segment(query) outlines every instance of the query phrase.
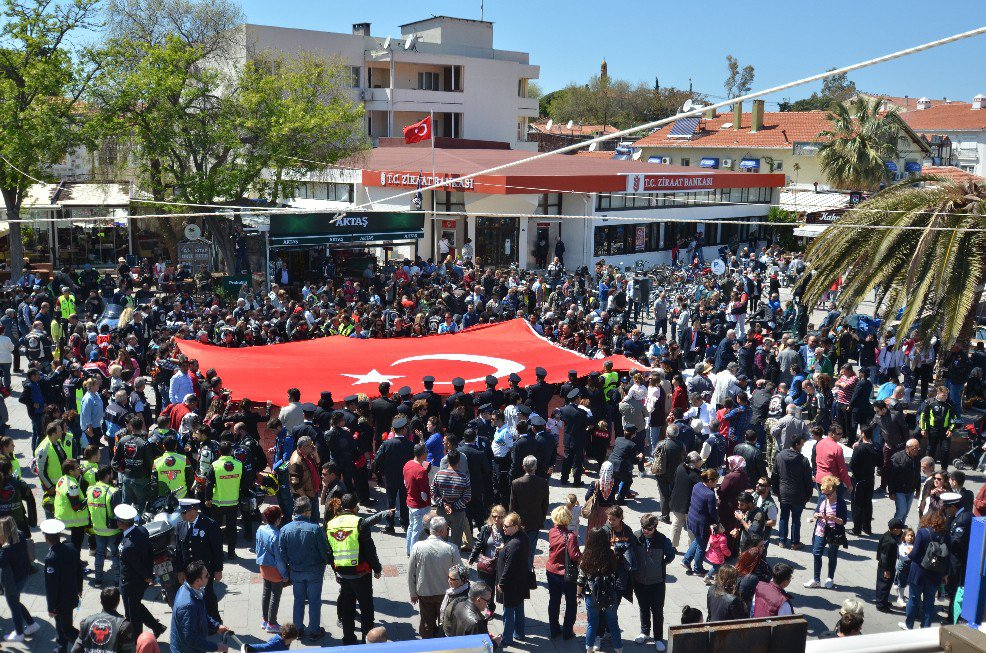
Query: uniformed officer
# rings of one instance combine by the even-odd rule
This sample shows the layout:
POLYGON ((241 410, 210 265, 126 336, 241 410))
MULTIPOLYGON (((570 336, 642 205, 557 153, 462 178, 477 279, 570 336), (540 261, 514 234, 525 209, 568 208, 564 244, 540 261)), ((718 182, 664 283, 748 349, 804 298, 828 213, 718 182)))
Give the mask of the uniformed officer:
POLYGON ((383 381, 378 386, 379 396, 370 402, 370 408, 374 430, 374 451, 379 448, 385 434, 391 429, 393 420, 397 411, 397 403, 390 395, 391 384, 387 381, 383 381))
POLYGON ((120 551, 120 586, 126 618, 131 622, 135 637, 139 637, 145 624, 151 629, 156 639, 163 633, 166 627, 151 615, 142 601, 146 589, 153 584, 154 577, 152 551, 149 534, 144 527, 135 523, 138 514, 136 508, 130 504, 122 503, 113 508, 118 527, 122 532, 120 551))
POLYGON ((517 435, 514 440, 514 444, 511 450, 511 456, 510 479, 512 481, 525 475, 522 463, 523 459, 528 455, 537 457, 538 447, 534 437, 536 432, 526 419, 522 418, 517 425, 517 435))
POLYGON ((206 495, 206 505, 210 507, 218 523, 223 526, 227 551, 227 559, 235 559, 236 529, 236 519, 239 506, 243 471, 243 464, 232 456, 232 442, 222 441, 219 448, 219 458, 213 462, 206 495))
POLYGON ((152 495, 152 481, 151 476, 155 459, 155 452, 143 436, 143 419, 135 416, 131 425, 133 431, 119 438, 113 453, 113 466, 122 473, 122 488, 124 501, 134 506, 138 513, 142 513, 152 495))
POLYGON ((504 413, 499 410, 495 410, 492 417, 494 432, 491 445, 494 462, 493 469, 494 473, 493 492, 495 504, 508 505, 509 501, 510 477, 510 468, 511 464, 510 453, 513 447, 515 434, 512 428, 506 423, 504 413))
POLYGON ((334 401, 332 397, 332 393, 328 391, 321 392, 319 401, 317 402, 313 416, 313 423, 319 431, 324 431, 331 427, 331 416, 333 412, 334 401))
POLYGON ((427 402, 427 417, 440 417, 442 412, 443 402, 441 396, 434 392, 433 387, 436 379, 429 375, 422 378, 422 382, 424 387, 423 391, 413 395, 412 401, 423 400, 427 402))
POLYGON ((78 549, 69 543, 61 541, 60 535, 65 529, 65 525, 58 519, 47 519, 39 525, 49 547, 48 553, 45 559, 45 588, 48 614, 53 618, 56 631, 56 653, 68 653, 70 644, 75 641, 79 634, 73 625, 72 612, 79 604, 82 593, 84 573, 78 549))
MULTIPOLYGON (((344 416, 346 428, 354 432, 358 421, 358 418, 356 412, 359 399, 358 395, 352 394, 354 395, 349 395, 344 398, 344 406, 341 410, 344 416)), ((372 446, 372 437, 371 439, 370 446, 372 446)))
MULTIPOLYGON (((578 372, 575 370, 568 370, 568 380, 559 387, 559 395, 563 400, 569 395, 572 390, 580 387, 578 380, 578 372)), ((546 417, 548 416, 544 415, 542 416, 546 417)))
MULTIPOLYGON (((398 416, 393 420, 392 427, 395 436, 387 440, 379 446, 374 462, 374 472, 383 475, 385 482, 388 507, 399 509, 399 518, 402 528, 408 529, 409 518, 403 474, 404 465, 413 458, 413 450, 414 446, 407 437, 408 421, 404 416, 398 416)), ((394 514, 390 514, 386 531, 392 533, 394 529, 394 514)))
POLYGON ((576 486, 581 486, 586 444, 588 435, 587 430, 588 417, 586 412, 576 404, 581 394, 579 388, 574 388, 566 395, 566 404, 561 410, 561 416, 564 427, 564 459, 561 474, 561 483, 566 486, 569 482, 569 474, 572 474, 576 486))
POLYGON ((494 376, 490 375, 485 378, 487 388, 476 396, 476 400, 480 405, 485 404, 490 404, 494 410, 500 409, 503 407, 505 400, 503 392, 495 388, 499 380, 494 376))
MULTIPOLYGON (((223 572, 223 542, 218 524, 212 518, 200 513, 200 503, 197 499, 180 499, 181 522, 177 525, 175 535, 176 550, 175 557, 175 569, 184 570, 192 562, 198 560, 203 562, 210 575, 210 582, 205 586, 204 599, 207 612, 214 620, 222 622, 214 587, 214 582, 221 581, 223 572)), ((185 582, 183 570, 178 572, 178 582, 185 582)))
POLYGON ((85 495, 80 486, 78 480, 82 474, 77 460, 71 459, 65 462, 63 469, 64 474, 58 481, 55 488, 54 511, 55 518, 61 521, 65 528, 70 529, 72 544, 80 551, 84 539, 86 528, 89 524, 89 516, 85 495))
POLYGON ((121 493, 111 485, 113 474, 112 467, 106 466, 97 470, 95 477, 95 483, 89 486, 86 494, 87 504, 95 542, 94 566, 95 570, 94 582, 98 585, 103 584, 105 557, 107 548, 115 549, 116 539, 120 532, 115 519, 114 509, 121 499, 121 493))
POLYGON ((541 367, 537 367, 535 373, 537 378, 536 383, 527 388, 529 402, 535 413, 546 420, 548 416, 548 406, 556 390, 555 386, 546 382, 547 371, 541 367))
POLYGON ((474 404, 472 395, 464 393, 465 380, 460 377, 454 377, 451 382, 453 389, 453 393, 446 398, 442 407, 441 416, 443 425, 447 431, 451 431, 457 435, 461 435, 461 433, 466 427, 457 423, 460 418, 454 416, 454 409, 459 405, 463 406, 465 414, 462 417, 467 423, 474 418, 474 404))
POLYGON ((154 460, 152 467, 157 485, 156 496, 164 496, 174 491, 176 497, 180 499, 186 497, 189 478, 189 469, 188 462, 185 456, 177 452, 177 439, 169 435, 163 440, 164 453, 154 460))
POLYGON ((506 392, 508 393, 512 393, 520 397, 522 403, 526 402, 529 396, 528 390, 520 386, 521 378, 517 373, 511 373, 508 378, 509 388, 506 392))
POLYGON ((121 596, 120 592, 115 586, 101 590, 100 597, 102 610, 80 621, 80 634, 73 648, 73 653, 134 653, 136 645, 136 638, 130 622, 118 612, 121 596))
POLYGON ((536 451, 535 455, 538 461, 536 474, 543 478, 549 478, 556 462, 558 444, 556 435, 545 428, 546 424, 545 418, 538 414, 533 414, 528 422, 535 434, 536 451))
POLYGON ((947 469, 951 461, 950 452, 951 440, 955 427, 959 422, 956 411, 949 400, 948 388, 940 384, 936 389, 935 398, 927 403, 920 411, 918 421, 922 436, 928 438, 928 445, 927 454, 937 460, 941 464, 943 469, 947 469))
POLYGON ((398 401, 397 406, 397 412, 406 416, 409 416, 413 413, 411 397, 412 394, 410 386, 403 386, 397 390, 397 397, 398 401))
POLYGON ((949 519, 948 526, 949 569, 945 581, 945 591, 949 598, 948 611, 948 622, 951 623, 956 598, 959 587, 964 586, 966 570, 970 541, 972 513, 962 506, 962 495, 955 492, 949 492, 939 495, 945 512, 949 519))
POLYGON ((477 444, 489 452, 495 431, 495 428, 492 421, 493 409, 490 404, 482 404, 479 408, 479 415, 468 423, 468 428, 475 430, 477 437, 477 444))

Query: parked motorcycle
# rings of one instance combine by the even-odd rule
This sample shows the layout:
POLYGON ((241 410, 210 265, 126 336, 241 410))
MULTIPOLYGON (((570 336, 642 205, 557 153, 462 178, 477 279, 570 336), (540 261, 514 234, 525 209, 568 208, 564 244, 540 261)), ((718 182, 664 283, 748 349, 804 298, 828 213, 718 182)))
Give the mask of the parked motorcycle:
POLYGON ((142 522, 149 534, 152 552, 153 572, 162 593, 162 598, 169 606, 173 605, 179 584, 174 566, 175 554, 175 529, 181 518, 179 511, 179 502, 176 491, 164 496, 156 498, 149 502, 142 517, 142 522))

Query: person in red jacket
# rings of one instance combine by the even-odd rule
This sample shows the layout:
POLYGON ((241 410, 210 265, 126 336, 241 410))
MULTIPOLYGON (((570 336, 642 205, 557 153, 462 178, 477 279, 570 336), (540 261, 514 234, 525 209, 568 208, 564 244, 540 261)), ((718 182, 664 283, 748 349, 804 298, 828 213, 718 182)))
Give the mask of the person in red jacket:
POLYGON ((819 441, 814 448, 814 456, 816 468, 815 480, 816 484, 820 484, 822 479, 830 475, 834 476, 841 481, 838 490, 838 497, 841 501, 845 491, 852 492, 852 485, 840 441, 843 434, 842 427, 834 423, 829 429, 828 436, 819 441))
POLYGON ((413 543, 418 541, 424 522, 424 518, 431 509, 431 499, 429 473, 432 466, 428 461, 428 449, 425 444, 421 443, 414 446, 413 459, 404 464, 403 471, 403 477, 406 490, 406 501, 409 511, 409 524, 406 534, 406 552, 409 557, 413 543))

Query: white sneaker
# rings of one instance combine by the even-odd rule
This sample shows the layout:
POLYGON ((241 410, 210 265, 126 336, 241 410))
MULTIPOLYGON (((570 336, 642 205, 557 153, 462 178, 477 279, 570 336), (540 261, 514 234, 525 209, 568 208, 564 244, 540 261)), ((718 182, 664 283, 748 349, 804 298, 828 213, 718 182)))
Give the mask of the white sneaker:
POLYGON ((825 580, 824 587, 826 589, 833 589, 834 585, 833 579, 829 578, 825 580))
POLYGON ((656 640, 655 644, 655 648, 658 653, 664 653, 667 649, 666 643, 661 640, 656 640))
POLYGON ((40 630, 40 626, 37 621, 25 627, 24 632, 24 636, 30 636, 34 634, 40 630))
POLYGON ((821 587, 819 581, 812 579, 803 583, 804 588, 817 588, 821 587))
POLYGON ((17 633, 16 631, 12 631, 2 639, 8 642, 20 642, 24 641, 24 633, 17 633))
POLYGON ((649 638, 649 636, 643 633, 639 633, 634 639, 635 644, 644 644, 649 638))
POLYGON ((597 651, 602 649, 602 637, 596 637, 594 644, 594 647, 597 651))
POLYGON ((909 630, 909 629, 905 622, 898 622, 898 628, 902 630, 909 630))

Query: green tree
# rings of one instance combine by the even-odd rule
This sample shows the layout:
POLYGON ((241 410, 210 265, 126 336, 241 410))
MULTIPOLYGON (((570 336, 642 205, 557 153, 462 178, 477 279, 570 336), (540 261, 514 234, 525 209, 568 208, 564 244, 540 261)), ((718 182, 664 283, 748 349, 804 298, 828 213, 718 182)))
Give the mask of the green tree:
POLYGON ((926 177, 889 187, 860 204, 857 209, 841 219, 838 228, 830 228, 814 240, 806 253, 811 272, 805 290, 805 303, 812 306, 838 278, 844 279, 837 303, 844 312, 851 311, 875 289, 880 289, 876 304, 883 319, 892 319, 904 308, 897 334, 908 334, 916 323, 924 340, 939 333, 945 350, 953 343, 968 340, 974 326, 975 308, 981 299, 986 270, 986 187, 982 180, 957 183, 926 177))
MULTIPOLYGON (((231 37, 239 17, 234 5, 208 0, 126 0, 128 12, 118 15, 103 49, 104 65, 91 94, 106 130, 132 142, 137 177, 156 201, 242 206, 254 197, 269 205, 293 196, 298 175, 320 170, 368 145, 362 127, 363 111, 349 90, 349 70, 340 64, 305 52, 291 57, 273 53, 249 53, 247 61, 234 67, 226 65, 237 44, 231 37), (198 11, 190 28, 182 22, 184 15, 159 25, 144 11, 161 4, 198 11)), ((226 262, 233 261, 232 236, 237 218, 204 215, 202 219, 226 262)), ((155 225, 167 237, 179 238, 179 223, 162 219, 155 225)))
MULTIPOLYGON (((782 209, 778 206, 771 206, 766 217, 768 222, 780 225, 790 225, 797 224, 798 220, 796 213, 782 209)), ((775 240, 781 244, 785 249, 790 250, 795 249, 796 243, 796 239, 793 233, 793 229, 789 227, 772 227, 772 232, 775 240)))
POLYGON ((90 78, 82 63, 83 53, 69 47, 68 40, 76 32, 93 28, 92 18, 98 0, 72 0, 58 3, 51 0, 2 0, 3 23, 0 27, 0 181, 0 188, 9 221, 10 265, 14 278, 21 274, 23 259, 23 245, 21 239, 21 207, 34 178, 44 178, 51 167, 61 161, 67 152, 80 142, 82 135, 79 128, 83 113, 78 110, 77 102, 90 78))
POLYGON ((831 185, 837 188, 851 190, 875 190, 889 179, 885 161, 898 158, 897 144, 900 128, 900 119, 895 111, 880 113, 880 99, 868 100, 858 97, 850 103, 838 103, 831 106, 830 120, 833 128, 821 132, 819 136, 827 140, 821 146, 819 152, 821 171, 831 185))
POLYGON ((780 103, 780 111, 796 111, 829 110, 833 103, 841 103, 848 102, 856 95, 857 91, 855 83, 849 80, 845 72, 825 79, 822 86, 821 93, 815 92, 809 97, 792 102, 786 99, 780 103))
POLYGON ((542 114, 552 118, 558 123, 564 123, 570 120, 584 124, 610 124, 622 129, 675 114, 687 98, 692 97, 685 91, 671 87, 665 87, 657 90, 641 82, 636 83, 609 76, 605 78, 594 76, 584 85, 572 83, 564 88, 541 97, 542 114))
POLYGON ((732 98, 744 95, 750 92, 755 76, 755 70, 752 65, 748 65, 740 69, 738 60, 730 54, 726 56, 728 74, 724 84, 724 88, 728 98, 732 98))

